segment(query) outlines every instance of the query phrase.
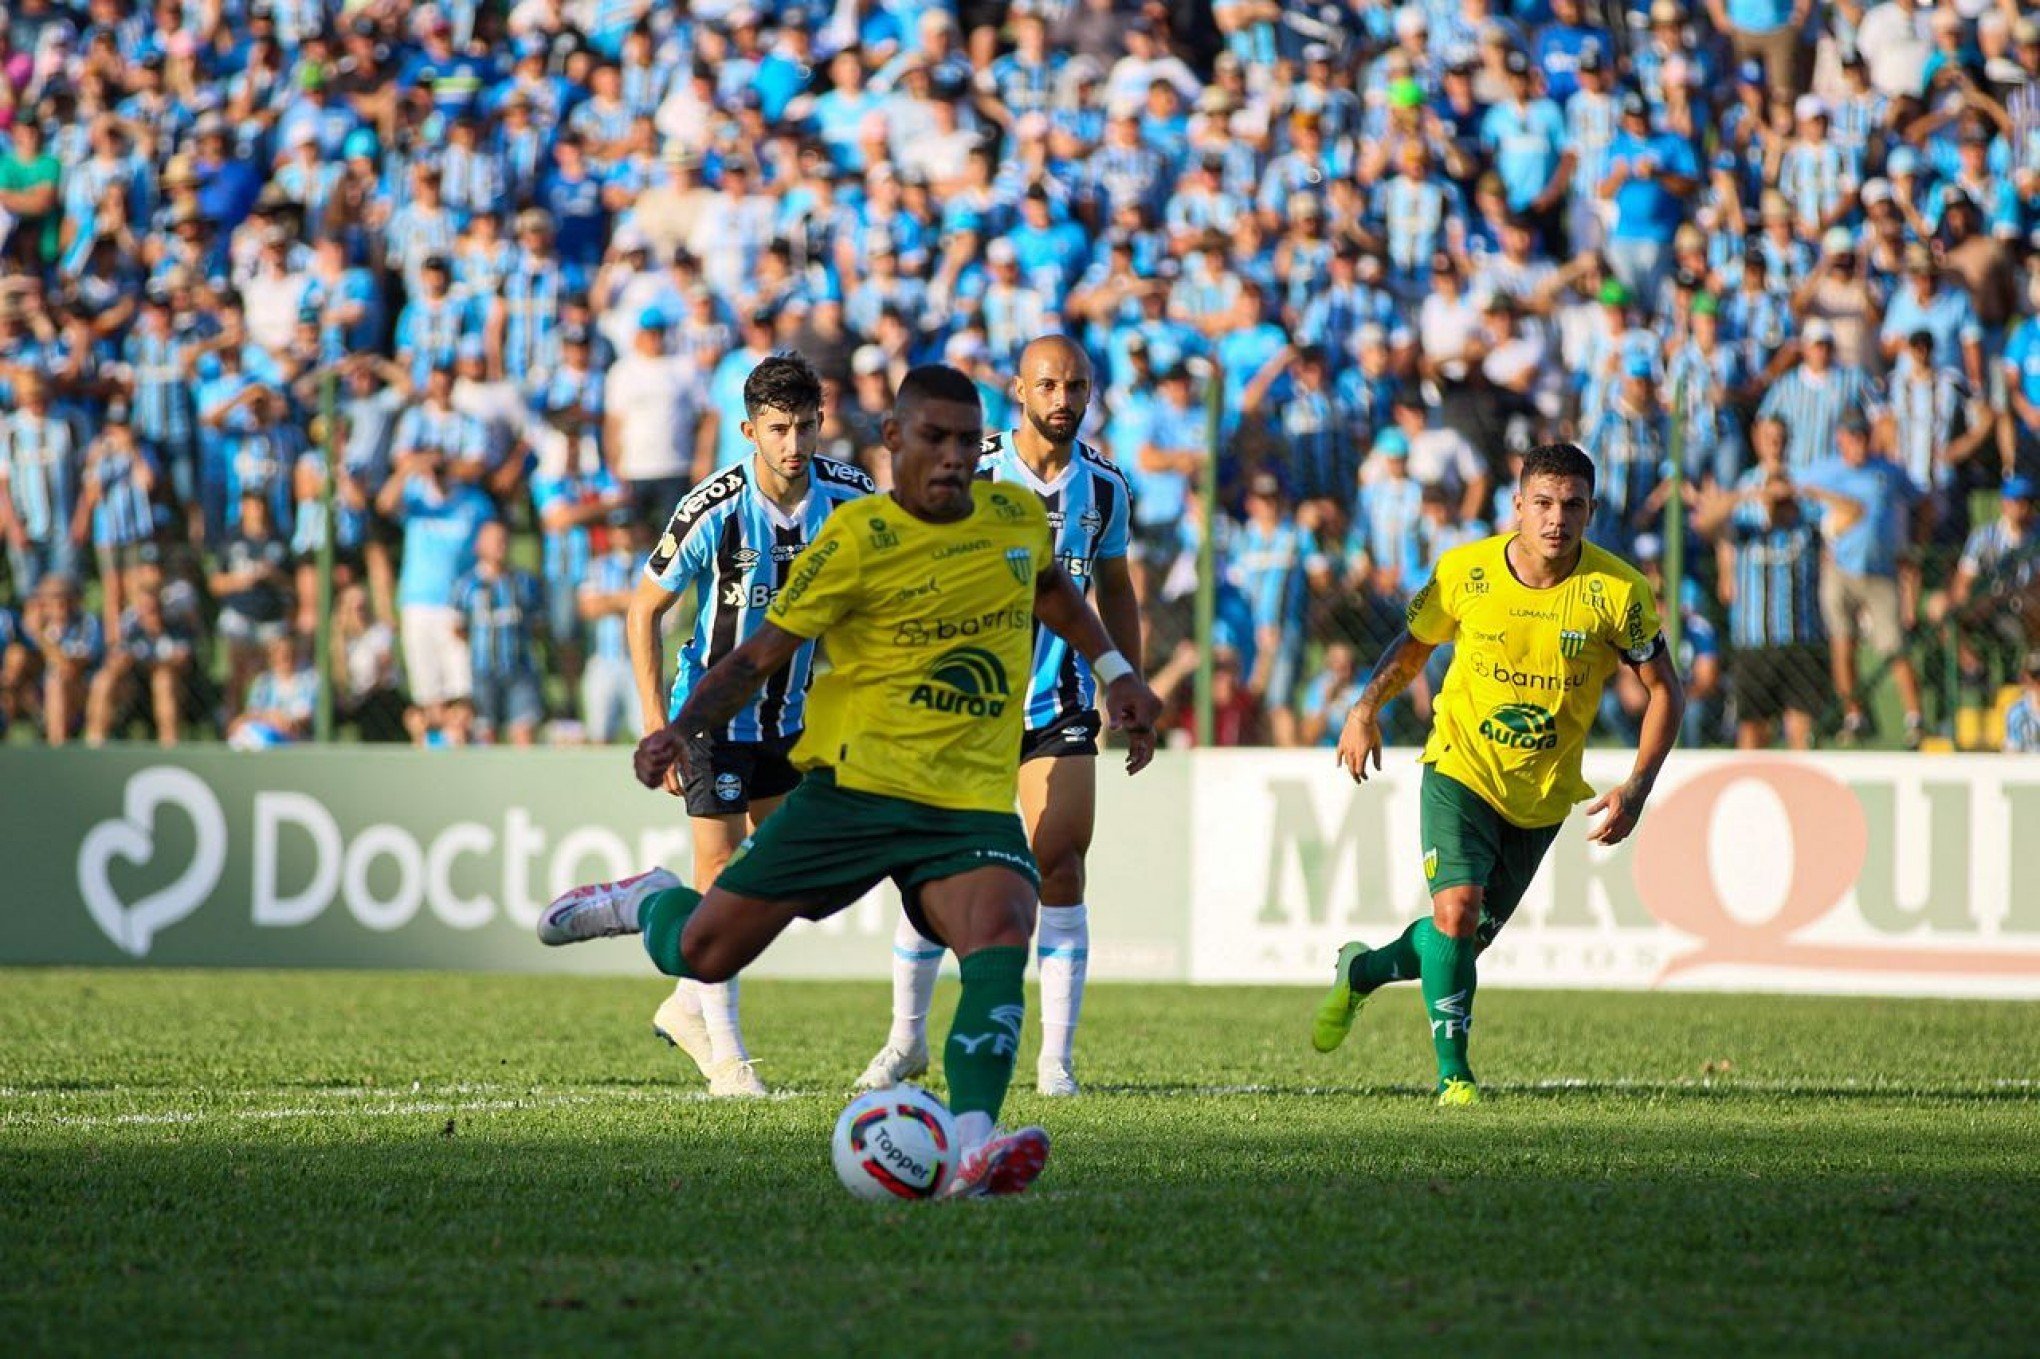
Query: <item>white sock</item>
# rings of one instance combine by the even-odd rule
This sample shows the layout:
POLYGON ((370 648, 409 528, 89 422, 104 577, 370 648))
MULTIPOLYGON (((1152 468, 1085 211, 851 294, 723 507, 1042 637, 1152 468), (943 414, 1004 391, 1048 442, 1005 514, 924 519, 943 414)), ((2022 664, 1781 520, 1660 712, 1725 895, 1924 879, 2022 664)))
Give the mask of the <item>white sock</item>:
POLYGON ((1088 964, 1089 934, 1087 908, 1082 903, 1065 907, 1042 907, 1039 911, 1037 942, 1043 1037, 1040 1065, 1067 1064, 1071 1060, 1073 1037, 1079 1019, 1088 964))
POLYGON ((966 1153, 989 1139, 995 1127, 990 1114, 982 1111, 971 1111, 955 1114, 953 1120, 959 1151, 966 1153))
POLYGON ((726 1061, 750 1059, 739 1028, 739 981, 734 978, 726 982, 715 984, 688 982, 683 984, 693 988, 710 1038, 711 1061, 718 1065, 726 1061))
POLYGON ((702 1015, 702 1007, 697 990, 700 984, 685 979, 675 982, 674 998, 685 1012, 692 1015, 702 1015))
POLYGON ((926 1026, 945 948, 939 944, 922 936, 903 912, 896 926, 893 947, 893 1019, 888 1044, 903 1050, 926 1042, 926 1026))

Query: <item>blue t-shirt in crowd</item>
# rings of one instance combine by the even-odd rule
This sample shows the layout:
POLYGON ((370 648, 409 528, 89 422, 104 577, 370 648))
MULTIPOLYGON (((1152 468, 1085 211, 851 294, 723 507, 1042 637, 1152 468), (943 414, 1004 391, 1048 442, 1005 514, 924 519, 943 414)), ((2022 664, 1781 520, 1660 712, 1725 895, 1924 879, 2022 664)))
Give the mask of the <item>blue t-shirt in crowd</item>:
POLYGON ((1789 0, 1726 0, 1725 12, 1730 24, 1736 29, 1753 34, 1769 33, 1784 25, 1789 18, 1793 7, 1789 0))
POLYGON ((401 607, 414 605, 451 606, 455 582, 474 565, 473 539, 481 526, 495 517, 494 504, 485 493, 470 485, 458 484, 443 492, 435 492, 415 480, 406 485, 401 501, 404 536, 396 602, 401 607))
POLYGON ((1521 107, 1506 103, 1491 106, 1482 122, 1481 140, 1493 152, 1495 169, 1504 186, 1506 201, 1511 210, 1525 210, 1545 188, 1557 167, 1567 141, 1563 114, 1552 100, 1538 98, 1521 107))
POLYGON ((1684 216, 1685 201, 1669 191, 1661 179, 1639 177, 1639 166, 1653 162, 1658 171, 1694 179, 1698 176, 1697 162, 1689 143, 1671 134, 1652 134, 1642 138, 1621 132, 1608 148, 1607 167, 1611 173, 1619 164, 1631 173, 1614 194, 1617 216, 1611 235, 1615 239, 1669 243, 1684 216))
POLYGON ((1855 501, 1862 507, 1862 515, 1850 528, 1831 539, 1830 548, 1836 566, 1845 573, 1860 576, 1895 577, 1899 554, 1909 537, 1907 530, 1910 512, 1920 495, 1904 468, 1887 459, 1874 456, 1855 466, 1840 458, 1827 459, 1803 473, 1805 483, 1855 501))
POLYGON ((2005 367, 2012 370, 2011 377, 2027 400, 2040 405, 2040 319, 2029 318, 2017 324, 2007 345, 2002 361, 2005 367))
POLYGON ((1165 451, 1208 451, 1205 408, 1194 400, 1180 409, 1165 399, 1156 401, 1149 411, 1146 430, 1122 467, 1129 475, 1135 496, 1134 522, 1145 526, 1178 521, 1186 514, 1190 480, 1186 474, 1172 471, 1147 471, 1140 466, 1139 448, 1148 444, 1165 451))

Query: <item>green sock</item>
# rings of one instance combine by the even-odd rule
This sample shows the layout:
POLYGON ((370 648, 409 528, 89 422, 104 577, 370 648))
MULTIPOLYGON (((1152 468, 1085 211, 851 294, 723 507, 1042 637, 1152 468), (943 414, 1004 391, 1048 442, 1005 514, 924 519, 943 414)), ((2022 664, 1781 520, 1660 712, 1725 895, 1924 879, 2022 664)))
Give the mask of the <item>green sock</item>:
POLYGON ((1421 964, 1415 944, 1416 931, 1421 920, 1413 923, 1394 942, 1361 955, 1349 969, 1349 984, 1353 990, 1366 995, 1387 982, 1414 980, 1418 978, 1421 964))
POLYGON ((944 1053, 944 1067, 949 1089, 949 1105, 955 1115, 981 1111, 995 1122, 1012 1077, 1025 1015, 1024 976, 1028 953, 1025 947, 995 947, 978 950, 960 961, 962 988, 944 1053))
POLYGON ((640 906, 642 940, 647 953, 661 972, 679 979, 691 976, 682 953, 681 943, 686 924, 702 900, 702 895, 690 888, 679 887, 652 894, 640 906))
POLYGON ((1429 919, 1419 921, 1411 932, 1421 967, 1422 991, 1441 1079, 1473 1080, 1467 1054, 1476 981, 1477 944, 1473 938, 1459 939, 1441 933, 1429 919))

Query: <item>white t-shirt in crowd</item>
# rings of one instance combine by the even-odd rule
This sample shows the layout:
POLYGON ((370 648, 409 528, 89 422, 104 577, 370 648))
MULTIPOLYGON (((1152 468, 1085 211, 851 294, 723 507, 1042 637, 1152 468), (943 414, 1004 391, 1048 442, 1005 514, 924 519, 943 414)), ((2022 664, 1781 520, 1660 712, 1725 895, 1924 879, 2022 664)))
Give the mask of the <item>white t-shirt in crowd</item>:
POLYGON ((648 357, 633 352, 618 359, 607 374, 604 392, 605 409, 619 418, 621 447, 612 451, 612 471, 626 482, 684 475, 691 471, 695 429, 707 399, 699 377, 689 360, 676 356, 648 357))

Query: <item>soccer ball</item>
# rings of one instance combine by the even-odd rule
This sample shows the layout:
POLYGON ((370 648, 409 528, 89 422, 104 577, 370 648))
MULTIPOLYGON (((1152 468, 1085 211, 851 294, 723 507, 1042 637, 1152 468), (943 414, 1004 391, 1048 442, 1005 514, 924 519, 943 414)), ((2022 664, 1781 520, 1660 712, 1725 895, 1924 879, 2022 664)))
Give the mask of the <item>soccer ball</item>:
POLYGON ((958 1158, 952 1115, 938 1098, 913 1085, 902 1085, 861 1095, 840 1114, 833 1136, 833 1162, 840 1180, 853 1196, 872 1201, 933 1198, 947 1182, 958 1158))

